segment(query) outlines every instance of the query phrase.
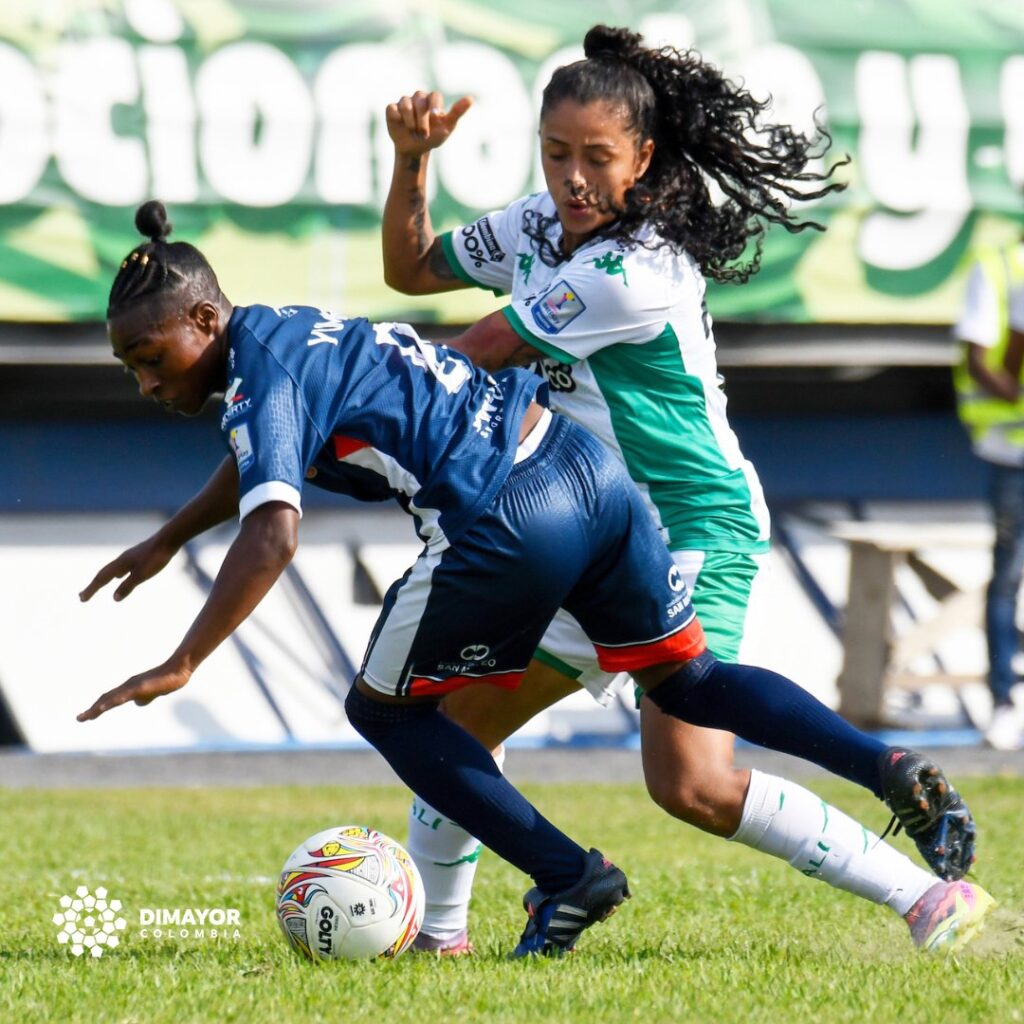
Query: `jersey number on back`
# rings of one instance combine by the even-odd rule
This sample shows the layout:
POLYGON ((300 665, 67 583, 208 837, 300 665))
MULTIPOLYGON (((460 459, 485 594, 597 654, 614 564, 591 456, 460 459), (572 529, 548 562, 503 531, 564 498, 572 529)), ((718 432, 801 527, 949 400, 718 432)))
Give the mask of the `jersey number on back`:
POLYGON ((401 334, 394 325, 374 324, 375 339, 378 344, 395 346, 404 357, 436 378, 449 394, 455 394, 471 379, 472 371, 462 360, 445 355, 441 349, 416 337, 401 334))

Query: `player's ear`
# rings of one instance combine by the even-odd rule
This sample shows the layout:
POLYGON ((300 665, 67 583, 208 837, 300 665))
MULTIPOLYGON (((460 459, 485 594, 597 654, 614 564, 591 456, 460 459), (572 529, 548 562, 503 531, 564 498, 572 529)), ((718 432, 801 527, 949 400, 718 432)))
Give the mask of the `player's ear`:
POLYGON ((654 152, 655 145, 654 140, 650 138, 646 138, 641 142, 637 148, 635 167, 635 180, 641 179, 648 169, 654 152))
POLYGON ((220 310, 215 303, 205 299, 195 303, 190 312, 190 317, 202 333, 213 336, 219 333, 220 323, 220 310))

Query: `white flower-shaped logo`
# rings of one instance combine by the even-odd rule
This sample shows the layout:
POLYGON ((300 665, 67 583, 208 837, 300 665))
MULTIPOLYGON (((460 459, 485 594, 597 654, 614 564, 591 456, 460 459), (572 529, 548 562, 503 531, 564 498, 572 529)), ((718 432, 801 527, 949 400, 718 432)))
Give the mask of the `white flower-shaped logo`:
POLYGON ((118 914, 122 906, 120 899, 107 901, 107 889, 98 887, 93 896, 85 885, 77 887, 75 897, 65 895, 60 898, 61 911, 53 914, 52 923, 61 927, 56 939, 62 944, 70 943, 71 954, 81 957, 87 950, 93 958, 102 957, 105 948, 114 949, 120 942, 118 934, 126 928, 126 920, 118 914))

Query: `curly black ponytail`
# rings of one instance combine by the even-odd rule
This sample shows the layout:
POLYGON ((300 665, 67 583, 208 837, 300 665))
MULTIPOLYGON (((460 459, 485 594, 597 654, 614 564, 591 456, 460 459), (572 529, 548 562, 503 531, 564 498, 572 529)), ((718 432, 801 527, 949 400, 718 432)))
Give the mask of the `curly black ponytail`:
POLYGON ((135 215, 135 228, 150 240, 135 247, 122 262, 112 285, 108 301, 107 318, 112 318, 136 302, 146 298, 161 298, 177 292, 190 292, 197 297, 216 298, 220 296, 219 284, 210 264, 199 250, 185 242, 167 243, 172 226, 163 203, 151 199, 140 206, 135 215))
MULTIPOLYGON (((821 198, 846 186, 832 179, 835 167, 822 174, 807 169, 808 163, 824 154, 832 140, 822 128, 812 139, 785 125, 762 123, 761 116, 770 103, 757 100, 691 51, 643 48, 641 35, 599 24, 588 31, 583 44, 586 59, 557 69, 543 92, 541 119, 563 99, 585 104, 599 100, 619 104, 625 113, 627 130, 641 139, 652 138, 655 144, 650 166, 640 181, 626 193, 624 207, 604 235, 627 244, 639 243, 640 231, 649 224, 666 244, 693 257, 706 275, 720 282, 743 282, 759 269, 763 236, 769 224, 779 224, 791 232, 824 228, 820 223, 799 218, 788 209, 788 200, 821 198), (711 198, 709 180, 721 190, 725 199, 716 205, 711 198), (737 262, 752 241, 755 249, 748 261, 737 262)), ((548 224, 537 222, 526 228, 546 263, 563 258, 546 239, 548 224)))

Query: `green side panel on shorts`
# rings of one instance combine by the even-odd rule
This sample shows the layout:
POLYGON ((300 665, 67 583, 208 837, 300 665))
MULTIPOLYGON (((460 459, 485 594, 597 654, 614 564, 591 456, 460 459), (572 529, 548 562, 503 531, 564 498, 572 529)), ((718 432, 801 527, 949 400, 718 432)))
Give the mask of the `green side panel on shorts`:
POLYGON ((752 585, 759 568, 757 561, 748 554, 730 552, 708 551, 692 594, 692 600, 706 637, 709 650, 722 661, 737 662, 744 631, 747 609, 752 585))
POLYGON ((533 658, 545 664, 571 679, 575 680, 579 678, 582 674, 581 670, 576 669, 562 660, 540 648, 534 652, 533 658))
POLYGON ((703 384, 697 376, 687 373, 676 333, 669 323, 659 336, 644 344, 608 346, 591 355, 588 361, 607 406, 615 435, 631 478, 645 486, 668 533, 670 548, 753 553, 766 551, 770 544, 760 537, 761 527, 753 511, 751 493, 742 467, 731 468, 721 450, 709 418, 703 384))
MULTIPOLYGON (((744 633, 746 615, 752 584, 760 566, 751 554, 711 551, 705 553, 705 558, 691 597, 706 638, 709 649, 719 660, 736 663, 744 633)), ((635 686, 635 697, 638 703, 643 691, 635 686)))
POLYGON ((547 340, 539 337, 526 326, 516 311, 512 306, 505 306, 502 311, 509 323, 520 337, 547 357, 564 364, 572 364, 578 362, 577 358, 562 350, 547 340))
POLYGON ((443 252, 452 272, 462 281, 476 288, 493 291, 489 286, 476 280, 463 268, 456 254, 452 240, 452 232, 444 232, 440 237, 443 252))

